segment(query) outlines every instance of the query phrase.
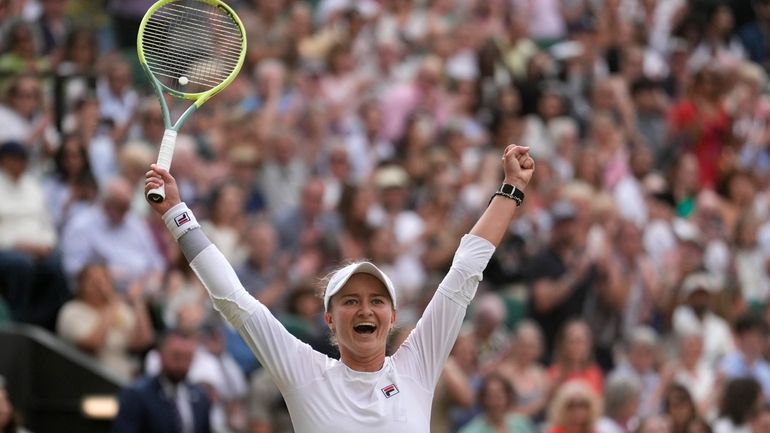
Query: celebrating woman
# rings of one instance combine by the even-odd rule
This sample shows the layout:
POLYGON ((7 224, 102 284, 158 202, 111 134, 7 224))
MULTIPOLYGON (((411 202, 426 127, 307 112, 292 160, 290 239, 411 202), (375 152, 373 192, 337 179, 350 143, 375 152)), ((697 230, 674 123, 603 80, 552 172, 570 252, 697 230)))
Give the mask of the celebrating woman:
POLYGON ((534 162, 526 147, 509 145, 503 153, 504 182, 470 232, 462 238, 451 267, 413 331, 392 356, 386 356, 386 340, 396 320, 397 308, 396 291, 389 277, 370 262, 356 262, 331 273, 323 298, 326 322, 339 347, 340 359, 336 360, 317 352, 288 333, 266 308, 244 290, 227 260, 204 234, 191 211, 180 200, 175 180, 168 172, 154 165, 146 176, 146 190, 166 185, 166 201, 150 204, 163 218, 191 266, 209 291, 215 307, 237 329, 265 368, 269 371, 287 403, 295 431, 299 433, 408 432, 429 432, 430 410, 434 389, 488 261, 505 234, 534 170, 534 162))

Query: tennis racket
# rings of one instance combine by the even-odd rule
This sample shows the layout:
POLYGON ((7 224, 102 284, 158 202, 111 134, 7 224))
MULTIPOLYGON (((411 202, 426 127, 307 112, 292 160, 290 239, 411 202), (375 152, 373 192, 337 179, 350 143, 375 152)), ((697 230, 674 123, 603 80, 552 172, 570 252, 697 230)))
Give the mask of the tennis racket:
MULTIPOLYGON (((149 79, 161 105, 165 128, 156 165, 170 170, 177 133, 193 112, 234 80, 244 62, 246 51, 246 37, 243 24, 233 10, 221 0, 158 0, 146 13, 141 22, 137 39, 138 59, 149 79), (174 124, 171 120, 166 95, 181 99, 194 101, 184 112, 174 124)), ((165 190, 162 186, 147 192, 147 199, 153 202, 162 202, 165 198, 165 190)))

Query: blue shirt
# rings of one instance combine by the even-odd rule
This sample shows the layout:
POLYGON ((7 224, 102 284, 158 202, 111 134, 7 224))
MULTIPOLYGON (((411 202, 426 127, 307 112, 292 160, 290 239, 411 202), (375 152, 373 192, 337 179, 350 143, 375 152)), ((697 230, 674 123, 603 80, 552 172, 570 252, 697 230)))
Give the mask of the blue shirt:
POLYGON ((728 379, 741 378, 752 378, 758 381, 761 386, 763 394, 766 400, 770 398, 770 363, 762 359, 757 360, 751 364, 747 362, 742 353, 736 351, 728 354, 723 359, 721 363, 720 368, 725 374, 728 379))

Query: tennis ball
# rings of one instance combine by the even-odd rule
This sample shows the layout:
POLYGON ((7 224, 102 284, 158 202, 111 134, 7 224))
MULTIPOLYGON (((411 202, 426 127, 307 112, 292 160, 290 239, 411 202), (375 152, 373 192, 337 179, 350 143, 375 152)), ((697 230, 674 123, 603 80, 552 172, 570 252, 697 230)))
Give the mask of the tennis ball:
POLYGON ((189 81, 189 79, 185 76, 180 76, 178 80, 179 84, 182 85, 186 85, 189 81))

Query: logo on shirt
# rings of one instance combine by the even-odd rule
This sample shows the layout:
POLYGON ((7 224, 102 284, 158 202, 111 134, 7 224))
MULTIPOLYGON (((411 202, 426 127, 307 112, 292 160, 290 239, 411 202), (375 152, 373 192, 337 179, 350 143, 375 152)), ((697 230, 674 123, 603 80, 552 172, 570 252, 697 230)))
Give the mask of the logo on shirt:
POLYGON ((399 391, 395 384, 390 384, 381 389, 387 399, 399 393, 399 391))
POLYGON ((191 221, 191 220, 187 212, 183 212, 183 213, 174 218, 175 224, 176 222, 177 227, 181 227, 182 225, 191 221))

